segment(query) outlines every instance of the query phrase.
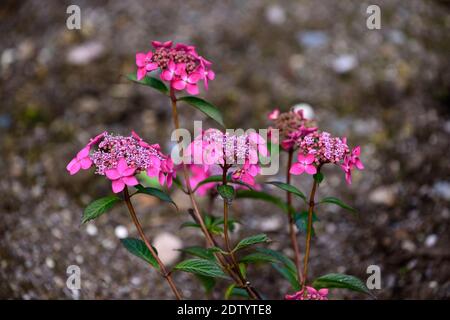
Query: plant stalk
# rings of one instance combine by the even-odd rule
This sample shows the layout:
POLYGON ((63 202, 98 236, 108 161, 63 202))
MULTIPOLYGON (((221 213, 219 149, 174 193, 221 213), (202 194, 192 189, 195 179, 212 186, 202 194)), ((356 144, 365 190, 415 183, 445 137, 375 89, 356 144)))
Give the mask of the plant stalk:
POLYGON ((161 273, 168 283, 172 290, 177 300, 182 300, 182 297, 174 282, 170 273, 167 269, 164 264, 159 258, 157 254, 151 245, 149 241, 145 235, 142 227, 138 219, 133 206, 131 200, 128 190, 128 187, 125 187, 124 192, 124 197, 131 217, 141 238, 150 252, 157 262, 160 268, 161 273))
MULTIPOLYGON (((294 212, 292 212, 292 193, 287 191, 286 190, 286 195, 288 208, 289 230, 290 238, 295 257, 295 262, 297 273, 298 279, 300 283, 303 283, 303 277, 301 271, 301 262, 300 252, 296 235, 295 229, 294 212)), ((288 160, 286 176, 286 183, 290 185, 291 179, 290 169, 292 165, 293 152, 291 148, 288 153, 288 160)))
MULTIPOLYGON (((309 199, 308 218, 307 228, 306 245, 304 260, 303 271, 303 278, 302 287, 306 286, 308 267, 310 251, 310 248, 312 232, 312 224, 314 208, 315 204, 314 199, 318 184, 314 178, 314 180, 312 188, 309 199)), ((319 173, 319 170, 316 172, 319 173)))
MULTIPOLYGON (((194 219, 200 224, 200 228, 205 236, 206 241, 208 247, 218 246, 217 243, 208 230, 206 226, 203 218, 199 210, 197 203, 195 199, 194 194, 189 182, 189 175, 186 164, 183 161, 182 164, 183 174, 188 194, 193 210, 194 219)), ((230 275, 237 284, 242 287, 246 288, 250 295, 252 296, 249 291, 248 284, 242 281, 239 276, 240 273, 236 274, 236 272, 228 265, 230 265, 228 261, 221 253, 217 253, 216 256, 222 266, 230 275)), ((177 106, 177 101, 174 90, 171 87, 170 92, 170 96, 172 108, 172 116, 174 125, 176 130, 180 129, 178 113, 177 106)), ((181 142, 178 133, 177 132, 176 136, 181 150, 181 142)))

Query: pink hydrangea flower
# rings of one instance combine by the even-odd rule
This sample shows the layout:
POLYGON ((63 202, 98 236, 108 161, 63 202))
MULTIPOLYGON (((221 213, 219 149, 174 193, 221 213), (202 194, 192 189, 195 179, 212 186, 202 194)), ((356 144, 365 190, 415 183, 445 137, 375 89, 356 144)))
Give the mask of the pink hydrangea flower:
POLYGON ((162 186, 165 182, 169 188, 170 187, 171 187, 173 180, 176 176, 176 171, 174 170, 174 166, 173 162, 171 158, 169 158, 167 159, 161 163, 161 170, 159 173, 159 182, 162 186))
POLYGON ((208 129, 196 138, 185 151, 185 156, 189 156, 194 164, 203 166, 204 170, 210 170, 214 171, 214 167, 220 167, 227 166, 235 179, 244 179, 250 186, 255 184, 254 178, 260 171, 258 154, 265 156, 268 154, 265 139, 255 132, 240 135, 228 132, 224 133, 217 129, 208 129))
POLYGON ((357 169, 362 170, 364 169, 364 166, 359 157, 360 155, 360 146, 356 146, 358 147, 353 148, 350 155, 349 156, 349 162, 350 164, 355 166, 357 169))
MULTIPOLYGON (((189 178, 189 183, 192 189, 195 189, 199 183, 211 176, 211 172, 208 170, 205 171, 203 167, 198 165, 189 165, 188 167, 190 171, 191 174, 189 178)), ((217 184, 217 183, 212 182, 210 183, 206 183, 200 186, 196 189, 195 193, 200 196, 205 196, 208 192, 209 190, 214 189, 217 184)))
POLYGON ((314 121, 306 119, 303 114, 303 110, 293 110, 286 112, 281 112, 277 107, 268 115, 268 119, 274 123, 274 127, 270 127, 270 130, 279 129, 279 138, 281 142, 280 144, 283 149, 287 151, 293 151, 297 146, 296 142, 299 139, 310 133, 312 133, 318 129, 313 125, 314 121))
POLYGON ((137 77, 140 81, 148 72, 159 69, 161 80, 170 82, 170 86, 177 90, 185 90, 190 94, 195 95, 199 93, 199 82, 203 81, 206 90, 209 87, 209 82, 215 78, 215 74, 211 68, 212 63, 199 55, 198 54, 195 47, 181 43, 179 43, 173 47, 172 41, 163 42, 153 41, 152 44, 155 50, 151 51, 146 54, 140 53, 136 54, 136 63, 138 67, 137 77))
POLYGON ((90 148, 89 144, 83 148, 83 149, 79 151, 76 157, 72 159, 66 167, 66 168, 69 172, 71 176, 77 173, 80 169, 85 169, 83 170, 89 169, 92 165, 92 161, 89 156, 90 148))
POLYGON ((128 178, 133 168, 133 176, 141 172, 145 172, 152 177, 164 178, 163 182, 167 181, 168 185, 172 184, 172 179, 174 175, 173 168, 173 163, 169 156, 165 155, 161 152, 159 144, 149 144, 142 139, 134 130, 130 136, 126 136, 114 135, 104 132, 91 139, 90 141, 67 166, 69 173, 74 174, 81 169, 87 169, 93 165, 95 166, 95 174, 101 175, 105 175, 111 180, 119 180, 113 184, 116 191, 122 187, 122 182, 129 186, 136 181, 132 178, 128 178), (125 171, 124 160, 127 167, 125 171), (116 178, 119 172, 120 178, 116 178))
POLYGON ((306 286, 306 290, 304 289, 301 290, 292 295, 286 295, 285 298, 287 300, 328 300, 328 294, 329 290, 327 288, 323 288, 319 290, 316 290, 316 289, 312 287, 306 286))
POLYGON ((201 78, 200 74, 196 72, 192 73, 189 75, 184 71, 182 71, 179 75, 178 79, 176 79, 172 82, 171 86, 177 90, 182 90, 186 89, 186 91, 190 94, 195 95, 199 93, 199 88, 197 84, 201 78))
POLYGON ((118 162, 117 167, 112 169, 106 169, 105 173, 108 179, 112 180, 112 189, 114 193, 118 193, 122 191, 127 186, 134 186, 139 184, 139 183, 135 176, 136 168, 130 167, 127 164, 126 160, 122 157, 118 162))
POLYGON ((290 169, 290 173, 295 175, 299 175, 305 172, 312 175, 317 173, 317 169, 313 164, 315 159, 313 154, 304 155, 300 153, 299 153, 297 158, 298 162, 293 164, 290 169))
POLYGON ((147 54, 143 53, 137 53, 136 56, 136 64, 138 68, 137 71, 137 80, 141 80, 142 79, 146 76, 147 72, 150 72, 157 69, 158 65, 154 62, 152 62, 153 53, 150 50, 147 54))
POLYGON ((175 79, 177 75, 180 75, 183 71, 184 68, 185 70, 185 64, 183 63, 177 64, 172 61, 170 61, 167 67, 161 74, 161 79, 167 81, 171 81, 175 79))
POLYGON ((251 186, 255 186, 255 178, 260 171, 260 167, 259 166, 254 164, 250 164, 249 161, 246 161, 243 167, 239 169, 237 169, 232 175, 233 180, 238 180, 243 182, 251 186))

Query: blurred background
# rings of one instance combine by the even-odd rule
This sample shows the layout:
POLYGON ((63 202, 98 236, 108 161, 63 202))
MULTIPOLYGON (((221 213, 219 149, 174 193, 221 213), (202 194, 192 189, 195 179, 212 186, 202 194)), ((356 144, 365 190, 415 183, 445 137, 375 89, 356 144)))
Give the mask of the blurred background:
MULTIPOLYGON (((94 222, 80 226, 81 211, 91 200, 110 194, 110 183, 86 171, 70 178, 64 167, 90 137, 105 130, 127 135, 132 128, 151 143, 159 142, 168 152, 172 127, 169 102, 155 91, 128 82, 122 75, 135 71, 135 52, 151 49, 150 40, 175 40, 197 45, 199 53, 212 61, 217 76, 203 96, 221 109, 229 128, 264 128, 268 126, 267 113, 275 107, 285 110, 298 103, 311 104, 320 128, 336 135, 347 135, 351 146, 361 145, 365 170, 356 174, 352 186, 346 186, 341 169, 328 168, 318 196, 338 196, 359 210, 359 218, 332 206, 320 208, 311 258, 311 276, 340 271, 366 279, 368 265, 380 265, 382 284, 376 295, 382 299, 446 299, 450 298, 449 231, 450 216, 449 137, 450 68, 449 64, 450 4, 446 1, 375 1, 381 7, 381 30, 368 30, 366 25, 368 1, 270 1, 264 0, 184 1, 1 1, 0 13, 0 298, 39 299, 86 299, 173 298, 166 285, 144 262, 128 255, 118 238, 137 235, 124 207, 119 206, 94 222), (81 269, 81 289, 78 296, 66 288, 66 267, 77 264, 81 269), (67 30, 66 7, 75 3, 81 8, 81 30, 67 30)), ((148 197, 136 198, 136 205, 147 234, 154 240, 165 261, 172 265, 184 257, 174 248, 204 243, 197 231, 178 228, 189 216, 148 197)), ((285 216, 277 208, 260 202, 240 200, 233 203, 233 215, 243 224, 233 235, 234 239, 264 231, 275 241, 270 246, 291 255, 285 216)), ((292 289, 270 266, 250 267, 249 278, 268 298, 279 299, 292 289)), ((174 278, 188 298, 204 298, 203 290, 192 275, 177 273, 174 278)), ((206 120, 202 114, 181 107, 182 126, 191 129, 193 120, 206 120)), ((329 296, 333 298, 366 298, 358 294, 336 290, 329 296)), ((184 194, 174 190, 172 196, 182 209, 186 209, 184 194)), ((305 179, 297 178, 294 183, 306 193, 309 189, 305 179)), ((221 298, 224 284, 211 297, 221 298)), ((280 173, 271 179, 283 180, 282 167, 280 173)), ((218 202, 213 214, 220 215, 218 202)), ((299 235, 302 252, 304 235, 299 235)))

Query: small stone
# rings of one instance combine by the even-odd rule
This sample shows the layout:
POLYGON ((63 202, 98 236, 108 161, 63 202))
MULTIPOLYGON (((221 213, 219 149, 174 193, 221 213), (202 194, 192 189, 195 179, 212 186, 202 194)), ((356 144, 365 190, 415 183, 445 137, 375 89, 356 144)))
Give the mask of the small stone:
POLYGON ((450 201, 450 183, 447 181, 437 181, 433 186, 433 193, 437 196, 444 199, 445 200, 450 201))
POLYGON ((325 32, 321 31, 309 30, 311 31, 306 31, 300 32, 297 34, 297 38, 300 44, 306 47, 311 48, 315 48, 323 46, 328 43, 329 39, 328 35, 325 32))
POLYGON ((174 263, 179 257, 180 253, 178 249, 182 248, 182 242, 180 238, 172 234, 167 232, 163 232, 156 236, 154 240, 153 244, 156 248, 158 252, 159 257, 164 264, 170 265, 174 263))
POLYGON ((100 57, 104 50, 104 48, 102 44, 98 42, 88 42, 83 44, 82 44, 73 48, 68 52, 67 57, 67 62, 74 65, 84 65, 88 64, 99 57, 100 57))
POLYGON ((408 240, 403 240, 401 246, 403 250, 410 252, 414 252, 416 250, 416 246, 412 241, 408 240))
POLYGON ((265 11, 266 18, 268 22, 275 25, 279 25, 283 24, 286 20, 286 16, 285 11, 281 6, 274 4, 266 8, 266 13, 265 11))
POLYGON ((93 236, 97 235, 98 234, 98 230, 96 226, 93 224, 91 223, 86 226, 86 231, 88 235, 93 236))
POLYGON ((355 56, 353 55, 347 54, 343 54, 345 55, 341 55, 334 59, 333 63, 332 64, 333 69, 336 73, 341 74, 347 73, 354 69, 357 65, 357 60, 355 56))
POLYGON ((52 258, 48 257, 45 259, 45 263, 48 268, 53 269, 55 266, 55 262, 52 258))
POLYGON ((295 104, 292 108, 293 111, 296 111, 303 110, 303 115, 306 119, 310 120, 314 119, 315 114, 313 109, 312 106, 306 103, 297 103, 299 104, 295 104))
POLYGON ((438 282, 436 281, 433 281, 429 282, 429 287, 430 289, 434 289, 438 287, 438 282))
POLYGON ((396 198, 395 196, 397 189, 397 188, 393 186, 382 186, 372 191, 369 195, 369 200, 374 203, 377 204, 383 204, 388 206, 392 206, 395 202, 396 198))
POLYGON ((432 234, 427 236, 425 242, 425 246, 430 248, 431 247, 435 246, 436 242, 437 244, 438 236, 436 234, 432 234))
POLYGON ((128 235, 128 231, 126 227, 122 225, 118 225, 115 229, 115 234, 119 239, 123 239, 127 237, 128 235))
POLYGON ((272 216, 274 217, 267 218, 260 222, 260 226, 259 227, 261 231, 266 232, 271 232, 279 230, 282 224, 282 223, 281 219, 277 216, 272 216))

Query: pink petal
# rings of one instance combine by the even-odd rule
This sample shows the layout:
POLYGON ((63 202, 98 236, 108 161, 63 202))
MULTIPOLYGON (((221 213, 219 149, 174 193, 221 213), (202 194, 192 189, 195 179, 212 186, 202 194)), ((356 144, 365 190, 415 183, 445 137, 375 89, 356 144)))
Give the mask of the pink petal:
POLYGON ((149 63, 145 66, 146 70, 150 72, 151 71, 158 69, 158 64, 154 62, 150 63, 149 63))
POLYGON ((105 170, 105 175, 106 175, 108 179, 112 180, 116 180, 120 178, 121 176, 117 169, 107 169, 109 170, 105 170))
POLYGON ((136 168, 130 167, 126 169, 125 169, 122 174, 125 177, 131 176, 134 175, 134 174, 136 170, 136 168))
POLYGON ((207 76, 209 80, 214 80, 215 78, 215 74, 213 70, 209 70, 208 72, 207 70, 207 76))
POLYGON ((278 109, 274 109, 270 114, 269 112, 268 119, 271 120, 276 120, 278 117, 280 113, 279 109, 277 108, 278 109))
POLYGON ((298 162, 303 163, 305 163, 306 158, 303 154, 299 152, 297 158, 298 162))
POLYGON ((197 84, 189 84, 188 82, 187 87, 187 92, 192 95, 197 95, 199 92, 199 88, 197 84))
POLYGON ((195 73, 190 74, 188 77, 188 82, 192 84, 196 84, 201 78, 201 75, 200 74, 195 72, 195 73))
POLYGON ((251 175, 247 174, 243 174, 241 177, 241 181, 251 186, 253 186, 255 184, 255 180, 254 179, 251 175))
POLYGON ((299 163, 294 163, 296 164, 293 164, 289 172, 292 174, 297 175, 299 175, 303 173, 305 169, 305 167, 299 163))
POLYGON ((120 179, 112 181, 112 189, 114 193, 118 193, 122 191, 125 187, 125 183, 120 179))
POLYGON ((176 64, 171 60, 168 64, 168 70, 169 70, 173 72, 176 70, 176 64))
POLYGON ((305 158, 305 162, 306 164, 310 164, 314 162, 315 158, 313 154, 308 154, 305 158))
POLYGON ((326 297, 328 294, 329 290, 326 288, 322 288, 324 289, 321 289, 318 291, 319 295, 324 296, 322 297, 326 297))
POLYGON ((165 176, 163 172, 160 172, 159 175, 159 182, 161 186, 164 185, 165 181, 165 176))
POLYGON ((74 164, 78 162, 79 161, 75 158, 73 158, 68 164, 66 167, 66 170, 69 171, 70 171, 70 169, 74 164))
POLYGON ((146 76, 147 72, 148 71, 144 68, 138 68, 137 73, 137 80, 141 80, 146 76))
POLYGON ((90 147, 88 144, 87 146, 83 148, 83 149, 78 152, 77 156, 77 160, 80 160, 88 156, 89 155, 90 147))
POLYGON ((172 81, 171 84, 172 87, 177 90, 184 90, 186 87, 186 82, 182 80, 175 80, 177 81, 172 81))
POLYGON ((120 158, 118 162, 117 169, 118 172, 123 176, 126 169, 128 169, 128 166, 126 160, 124 158, 120 158))
POLYGON ((166 70, 161 73, 161 78, 166 81, 171 81, 173 78, 173 72, 168 70, 166 70))
POLYGON ((74 175, 75 174, 79 171, 81 167, 78 161, 74 163, 73 163, 71 167, 70 166, 69 171, 70 175, 74 175))
POLYGON ((143 53, 136 53, 136 65, 139 67, 144 67, 145 65, 145 61, 146 55, 143 53))
POLYGON ((357 156, 361 155, 360 154, 360 146, 355 147, 352 151, 352 155, 357 156))
POLYGON ((126 176, 121 179, 126 185, 130 186, 134 186, 138 184, 139 184, 139 183, 135 176, 126 176))
POLYGON ((169 174, 167 177, 166 181, 167 183, 167 187, 168 187, 170 188, 172 184, 173 180, 173 176, 169 174))
POLYGON ((81 166, 81 168, 85 170, 90 168, 93 162, 92 161, 89 157, 87 157, 83 159, 79 162, 81 166))
POLYGON ((317 170, 315 166, 310 164, 308 165, 306 165, 305 168, 306 173, 310 174, 312 175, 317 173, 317 170))
POLYGON ((177 64, 175 68, 175 72, 176 74, 181 76, 182 75, 186 75, 186 64, 184 63, 181 63, 177 64))
POLYGON ((360 160, 360 159, 357 158, 354 163, 355 165, 359 170, 363 170, 364 169, 364 165, 363 164, 360 160))
POLYGON ((256 176, 259 172, 259 167, 256 165, 250 165, 247 171, 251 176, 256 176))

